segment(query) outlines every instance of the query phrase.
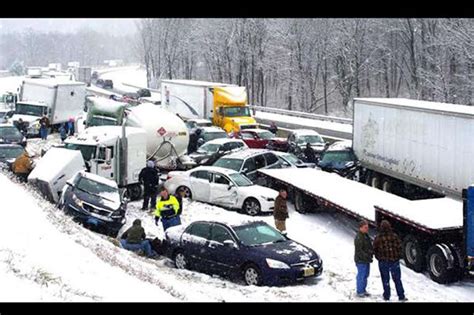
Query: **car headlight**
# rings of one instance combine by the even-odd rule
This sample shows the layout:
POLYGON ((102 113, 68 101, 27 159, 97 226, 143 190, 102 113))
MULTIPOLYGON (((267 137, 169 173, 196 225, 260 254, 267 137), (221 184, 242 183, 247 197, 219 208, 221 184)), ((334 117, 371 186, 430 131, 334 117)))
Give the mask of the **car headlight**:
POLYGON ((290 269, 290 267, 285 263, 280 261, 267 258, 266 259, 267 264, 270 268, 275 269, 290 269))
POLYGON ((76 195, 73 194, 72 197, 73 200, 76 204, 77 205, 82 208, 83 204, 83 201, 79 199, 76 195))

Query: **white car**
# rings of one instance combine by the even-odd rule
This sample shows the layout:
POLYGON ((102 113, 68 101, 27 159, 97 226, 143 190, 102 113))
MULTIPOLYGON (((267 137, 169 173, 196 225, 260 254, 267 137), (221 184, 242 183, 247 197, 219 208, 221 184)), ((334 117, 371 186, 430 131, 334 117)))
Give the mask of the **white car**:
POLYGON ((248 178, 236 171, 219 167, 207 166, 201 166, 185 172, 170 172, 164 185, 170 193, 174 194, 178 190, 184 190, 187 197, 199 201, 234 209, 240 210, 245 213, 253 216, 265 212, 273 212, 275 199, 279 193, 275 190, 265 187, 253 184, 248 178))

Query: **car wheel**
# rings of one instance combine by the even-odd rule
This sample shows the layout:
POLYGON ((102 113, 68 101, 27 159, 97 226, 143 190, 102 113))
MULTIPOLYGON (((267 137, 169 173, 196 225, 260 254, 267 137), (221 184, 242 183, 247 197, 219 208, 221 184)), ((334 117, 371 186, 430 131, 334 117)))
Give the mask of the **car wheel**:
POLYGON ((174 256, 174 260, 175 266, 177 269, 189 269, 189 263, 187 259, 182 250, 178 250, 175 254, 174 256))
POLYGON ((252 285, 259 286, 263 283, 262 279, 261 272, 257 266, 253 264, 249 264, 244 267, 243 274, 243 276, 244 280, 247 285, 252 285))
POLYGON ((176 192, 180 191, 184 191, 185 193, 185 198, 193 199, 192 198, 192 193, 190 189, 191 188, 189 188, 185 186, 181 186, 176 189, 176 192))
POLYGON ((243 207, 243 211, 247 214, 253 216, 254 216, 260 213, 261 209, 261 206, 259 202, 254 198, 248 198, 248 199, 244 201, 243 207))

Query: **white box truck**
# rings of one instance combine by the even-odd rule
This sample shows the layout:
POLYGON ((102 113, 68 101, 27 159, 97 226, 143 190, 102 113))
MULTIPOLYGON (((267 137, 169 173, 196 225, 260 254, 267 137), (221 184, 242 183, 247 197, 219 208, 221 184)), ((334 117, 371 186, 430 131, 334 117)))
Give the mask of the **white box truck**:
POLYGON ((90 67, 77 67, 75 70, 75 77, 76 81, 82 82, 86 83, 87 87, 91 85, 92 72, 92 68, 90 67))
POLYGON ((13 122, 17 122, 20 118, 27 123, 28 135, 39 135, 39 120, 43 115, 47 115, 53 128, 57 128, 60 124, 80 115, 83 111, 85 103, 86 89, 85 83, 72 81, 65 81, 58 79, 27 79, 23 81, 20 90, 20 99, 16 105, 15 114, 12 118, 13 122))
POLYGON ((418 194, 420 189, 426 193, 431 191, 456 198, 461 200, 462 190, 474 183, 474 143, 471 138, 474 133, 474 108, 468 106, 395 98, 354 98, 353 103, 354 110, 353 125, 353 149, 363 168, 365 175, 365 182, 370 185, 391 192, 403 191, 418 194))

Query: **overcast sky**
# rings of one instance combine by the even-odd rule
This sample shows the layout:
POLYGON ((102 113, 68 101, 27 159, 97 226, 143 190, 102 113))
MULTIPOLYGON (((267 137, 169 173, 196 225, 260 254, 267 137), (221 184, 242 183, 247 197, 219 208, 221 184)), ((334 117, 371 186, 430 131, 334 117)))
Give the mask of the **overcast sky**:
POLYGON ((135 23, 138 19, 99 18, 78 18, 74 19, 68 18, 25 18, 21 19, 3 18, 0 21, 0 32, 23 31, 30 27, 35 30, 48 32, 49 31, 70 32, 74 32, 82 28, 89 28, 101 32, 107 32, 113 35, 123 35, 135 33, 136 29, 135 23))

